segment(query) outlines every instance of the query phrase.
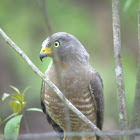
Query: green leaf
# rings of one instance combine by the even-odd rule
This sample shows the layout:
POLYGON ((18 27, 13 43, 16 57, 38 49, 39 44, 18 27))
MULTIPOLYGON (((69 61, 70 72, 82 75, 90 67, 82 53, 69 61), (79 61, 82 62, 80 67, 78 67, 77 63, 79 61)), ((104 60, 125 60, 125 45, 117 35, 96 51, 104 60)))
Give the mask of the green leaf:
POLYGON ((11 95, 7 93, 4 93, 2 97, 2 101, 3 101, 8 97, 11 95))
POLYGON ((24 97, 20 94, 16 93, 15 94, 11 94, 10 97, 16 100, 17 101, 19 101, 22 105, 23 100, 24 102, 24 97))
POLYGON ((24 97, 25 94, 30 87, 27 87, 27 89, 26 87, 22 93, 23 97, 24 97))
POLYGON ((9 104, 14 114, 15 113, 20 113, 22 109, 22 104, 21 106, 20 102, 16 101, 10 101, 9 104))
POLYGON ((6 119, 2 121, 1 119, 0 124, 0 125, 4 124, 4 123, 13 117, 17 115, 17 113, 14 113, 12 114, 6 118, 6 119))
POLYGON ((6 124, 4 131, 4 135, 6 138, 6 140, 16 140, 19 133, 21 119, 23 115, 19 115, 9 120, 6 124))
POLYGON ((42 109, 36 108, 28 108, 27 111, 34 111, 43 112, 42 109))
POLYGON ((20 92, 16 87, 12 86, 9 86, 16 91, 16 92, 20 94, 20 92))

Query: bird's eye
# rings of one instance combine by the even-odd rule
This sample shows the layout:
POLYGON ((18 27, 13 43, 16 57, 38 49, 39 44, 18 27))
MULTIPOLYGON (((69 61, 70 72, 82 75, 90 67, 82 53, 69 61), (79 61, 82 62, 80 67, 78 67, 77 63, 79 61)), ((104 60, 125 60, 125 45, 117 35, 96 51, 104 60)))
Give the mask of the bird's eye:
POLYGON ((60 45, 60 44, 57 40, 54 44, 54 47, 58 48, 60 45))

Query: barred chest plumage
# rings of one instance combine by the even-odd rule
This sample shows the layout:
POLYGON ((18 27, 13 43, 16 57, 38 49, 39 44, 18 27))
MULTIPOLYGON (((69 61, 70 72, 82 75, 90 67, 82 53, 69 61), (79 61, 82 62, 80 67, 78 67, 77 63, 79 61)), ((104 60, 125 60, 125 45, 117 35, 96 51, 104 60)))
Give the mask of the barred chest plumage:
MULTIPOLYGON (((55 68, 53 64, 52 62, 46 72, 46 75, 50 77, 49 78, 65 95, 74 106, 78 109, 85 115, 95 124, 96 124, 96 114, 95 105, 92 98, 91 94, 89 90, 90 79, 89 78, 91 74, 91 73, 90 69, 88 72, 87 68, 80 69, 76 68, 71 69, 67 69, 67 67, 63 66, 61 70, 61 74, 62 82, 63 87, 60 87, 56 74, 55 68), (86 82, 86 86, 85 84, 86 82)), ((70 127, 70 131, 89 131, 87 124, 84 124, 72 111, 68 109, 68 114, 66 114, 66 107, 59 97, 45 84, 45 92, 43 96, 44 96, 44 103, 46 107, 47 111, 50 116, 62 129, 66 131, 66 120, 66 115, 69 115, 69 121, 70 119, 69 125, 70 127)))

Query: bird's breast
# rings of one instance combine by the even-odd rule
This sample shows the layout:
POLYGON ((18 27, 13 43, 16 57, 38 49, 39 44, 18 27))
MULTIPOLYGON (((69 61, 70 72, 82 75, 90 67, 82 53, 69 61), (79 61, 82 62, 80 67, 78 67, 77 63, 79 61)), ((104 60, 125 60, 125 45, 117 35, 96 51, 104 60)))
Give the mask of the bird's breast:
MULTIPOLYGON (((69 121, 71 131, 82 131, 80 130, 84 128, 86 129, 88 128, 79 118, 76 114, 71 111, 70 109, 66 108, 66 105, 62 102, 60 98, 53 94, 49 92, 48 94, 44 94, 44 101, 47 111, 51 117, 56 123, 60 125, 61 128, 63 128, 63 130, 66 130, 66 125, 67 117, 66 115, 70 116, 69 117, 69 121)), ((71 103, 87 117, 95 124, 96 124, 96 113, 93 101, 91 96, 89 92, 86 92, 88 93, 78 95, 74 95, 70 94, 70 96, 67 96, 67 97, 71 103)))
MULTIPOLYGON (((82 75, 75 74, 74 72, 68 73, 68 71, 67 71, 62 74, 61 75, 62 80, 63 88, 61 88, 56 77, 57 77, 55 72, 53 70, 49 71, 46 73, 51 81, 60 89, 74 106, 78 109, 86 116, 95 124, 96 124, 96 112, 94 103, 90 92, 89 91, 89 87, 88 87, 90 80, 89 82, 88 74, 87 77, 85 72, 84 71, 82 75)), ((66 108, 66 106, 61 100, 54 92, 54 91, 50 89, 46 83, 45 85, 44 104, 45 104, 47 111, 52 119, 64 130, 66 130, 66 115, 70 116, 69 117, 70 123, 69 121, 71 131, 80 131, 84 129, 84 127, 87 131, 87 125, 82 122, 82 120, 80 120, 78 116, 69 109, 66 108), (68 109, 68 113, 67 111, 68 109)))

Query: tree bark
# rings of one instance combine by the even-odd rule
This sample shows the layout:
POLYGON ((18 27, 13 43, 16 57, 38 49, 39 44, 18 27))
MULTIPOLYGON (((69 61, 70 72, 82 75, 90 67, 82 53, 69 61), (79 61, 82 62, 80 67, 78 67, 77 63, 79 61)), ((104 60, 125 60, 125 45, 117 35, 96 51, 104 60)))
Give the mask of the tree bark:
MULTIPOLYGON (((121 40, 120 23, 119 6, 119 0, 112 0, 112 10, 113 30, 114 46, 114 51, 115 63, 116 67, 115 69, 116 73, 117 87, 118 100, 119 108, 119 114, 120 126, 121 130, 127 130, 127 115, 126 110, 125 95, 124 86, 123 73, 122 64, 121 47, 121 40)), ((121 140, 126 140, 126 136, 121 136, 123 137, 120 137, 121 140)))

